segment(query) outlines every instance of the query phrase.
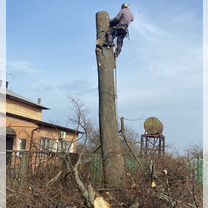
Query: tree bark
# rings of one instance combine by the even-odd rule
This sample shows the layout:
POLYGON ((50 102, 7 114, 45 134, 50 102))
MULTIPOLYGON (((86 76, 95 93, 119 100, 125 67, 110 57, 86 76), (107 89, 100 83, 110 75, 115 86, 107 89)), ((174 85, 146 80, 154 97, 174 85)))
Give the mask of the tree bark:
POLYGON ((97 39, 96 51, 98 74, 99 103, 99 117, 100 135, 101 141, 102 157, 104 173, 104 183, 106 187, 121 187, 124 175, 124 163, 122 154, 121 143, 118 133, 118 125, 116 117, 115 93, 114 78, 114 65, 115 67, 113 48, 105 46, 105 36, 107 31, 109 31, 109 16, 107 12, 98 12, 96 15, 97 39))

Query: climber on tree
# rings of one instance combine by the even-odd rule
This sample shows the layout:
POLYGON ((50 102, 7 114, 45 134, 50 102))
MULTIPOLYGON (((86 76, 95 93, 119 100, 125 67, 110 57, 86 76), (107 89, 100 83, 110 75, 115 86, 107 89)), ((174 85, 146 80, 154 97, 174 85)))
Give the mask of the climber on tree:
POLYGON ((132 23, 133 19, 133 15, 129 8, 129 4, 128 3, 124 3, 123 5, 122 3, 121 9, 115 18, 113 18, 110 22, 110 31, 111 32, 107 33, 107 42, 109 46, 115 45, 113 43, 114 38, 117 38, 117 46, 115 52, 115 57, 118 57, 119 53, 120 54, 123 44, 123 39, 127 36, 128 32, 128 27, 131 21, 132 23))

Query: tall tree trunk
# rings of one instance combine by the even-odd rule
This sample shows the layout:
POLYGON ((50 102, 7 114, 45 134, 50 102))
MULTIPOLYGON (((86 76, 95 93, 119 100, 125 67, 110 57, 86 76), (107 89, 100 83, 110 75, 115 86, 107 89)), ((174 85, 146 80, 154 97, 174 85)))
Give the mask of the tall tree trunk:
POLYGON ((124 174, 124 163, 122 154, 121 143, 118 133, 118 125, 116 117, 115 93, 114 76, 114 65, 115 67, 113 48, 111 47, 107 47, 104 45, 106 32, 109 31, 109 17, 108 13, 104 12, 98 12, 96 15, 97 39, 96 52, 97 60, 98 76, 99 98, 99 118, 100 132, 101 142, 102 156, 104 172, 104 181, 106 187, 121 187, 124 174))

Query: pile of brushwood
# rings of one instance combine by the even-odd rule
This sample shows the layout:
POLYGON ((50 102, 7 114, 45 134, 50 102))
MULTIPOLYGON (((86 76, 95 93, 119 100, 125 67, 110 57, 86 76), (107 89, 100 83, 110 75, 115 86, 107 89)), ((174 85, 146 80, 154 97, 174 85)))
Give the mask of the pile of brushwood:
MULTIPOLYGON (((143 163, 143 170, 138 167, 137 171, 133 174, 127 171, 125 180, 122 188, 118 189, 97 187, 93 187, 93 188, 97 195, 101 196, 108 202, 109 207, 128 208, 192 208, 202 208, 202 184, 199 183, 196 177, 196 171, 187 164, 187 158, 167 156, 160 159, 147 159, 146 163, 143 163)), ((14 178, 13 185, 7 185, 7 207, 10 208, 66 208, 83 208, 87 207, 86 200, 77 185, 76 181, 72 172, 65 172, 59 169, 50 167, 50 173, 44 172, 34 175, 30 180, 14 178)), ((80 178, 84 185, 90 184, 90 173, 86 174, 87 170, 83 165, 78 168, 80 178)))

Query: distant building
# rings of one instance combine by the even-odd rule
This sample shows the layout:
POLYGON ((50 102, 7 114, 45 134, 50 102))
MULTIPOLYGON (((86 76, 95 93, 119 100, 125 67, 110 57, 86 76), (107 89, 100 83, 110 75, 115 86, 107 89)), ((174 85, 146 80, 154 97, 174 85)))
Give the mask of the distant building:
POLYGON ((76 141, 80 132, 72 129, 50 123, 42 121, 42 114, 43 110, 49 110, 49 108, 42 106, 40 98, 36 103, 17 94, 7 89, 6 92, 6 149, 9 150, 35 150, 33 151, 46 150, 57 152, 64 151, 73 153, 76 152, 76 141))

